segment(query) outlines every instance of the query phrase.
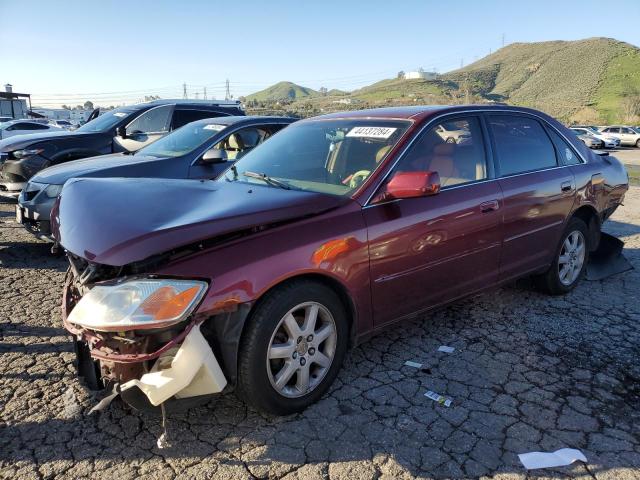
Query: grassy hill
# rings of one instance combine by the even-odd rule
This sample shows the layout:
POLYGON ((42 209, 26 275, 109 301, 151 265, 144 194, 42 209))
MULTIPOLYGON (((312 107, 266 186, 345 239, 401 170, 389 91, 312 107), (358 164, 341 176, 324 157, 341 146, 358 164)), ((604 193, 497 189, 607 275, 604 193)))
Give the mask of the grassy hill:
POLYGON ((640 49, 629 44, 606 38, 591 38, 585 40, 511 44, 484 58, 459 70, 444 75, 445 79, 459 84, 465 81, 469 82, 474 93, 484 98, 537 108, 566 120, 574 118, 583 121, 600 121, 605 122, 621 120, 622 103, 627 96, 640 93, 640 49))
POLYGON ((386 79, 351 92, 332 90, 323 95, 314 90, 288 82, 281 82, 246 98, 266 105, 286 101, 288 112, 305 116, 338 110, 393 105, 500 102, 537 108, 566 121, 585 123, 640 122, 640 49, 632 45, 609 38, 591 38, 577 41, 555 41, 532 43, 513 43, 461 69, 441 75, 438 80, 430 81, 424 80, 386 79))
POLYGON ((281 81, 265 89, 247 96, 246 98, 248 101, 267 102, 271 102, 292 101, 319 95, 319 93, 312 89, 298 85, 294 83, 286 81, 281 81))

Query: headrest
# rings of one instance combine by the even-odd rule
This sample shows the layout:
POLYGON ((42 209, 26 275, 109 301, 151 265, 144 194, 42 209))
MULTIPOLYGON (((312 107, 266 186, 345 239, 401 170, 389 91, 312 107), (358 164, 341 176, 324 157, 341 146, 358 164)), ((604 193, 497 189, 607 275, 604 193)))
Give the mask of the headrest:
POLYGON ((230 135, 227 140, 227 147, 231 149, 235 149, 242 150, 243 148, 242 140, 243 139, 239 138, 238 133, 233 133, 235 134, 230 135))
POLYGON ((445 156, 452 155, 453 152, 455 147, 455 144, 451 143, 442 143, 436 145, 433 150, 434 155, 440 155, 445 156))

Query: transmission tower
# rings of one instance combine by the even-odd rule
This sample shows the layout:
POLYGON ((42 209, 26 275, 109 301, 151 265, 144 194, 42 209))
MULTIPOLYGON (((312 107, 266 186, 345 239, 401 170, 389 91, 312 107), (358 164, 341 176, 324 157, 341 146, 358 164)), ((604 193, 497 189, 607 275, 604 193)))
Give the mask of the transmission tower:
POLYGON ((226 79, 226 87, 225 100, 230 100, 233 98, 230 92, 230 84, 228 79, 226 79))
POLYGON ((206 100, 207 100, 207 91, 206 87, 203 87, 203 99, 206 100))
POLYGON ((183 99, 187 99, 188 98, 187 93, 187 87, 186 83, 183 83, 183 99))

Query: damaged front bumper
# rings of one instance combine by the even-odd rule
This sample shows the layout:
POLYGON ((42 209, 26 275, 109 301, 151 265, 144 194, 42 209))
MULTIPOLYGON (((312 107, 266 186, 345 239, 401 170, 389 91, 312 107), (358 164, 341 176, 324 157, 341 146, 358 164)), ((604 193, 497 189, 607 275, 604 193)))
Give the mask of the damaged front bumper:
POLYGON ((149 340, 136 341, 133 336, 123 337, 124 341, 123 347, 119 349, 113 348, 114 340, 100 333, 77 327, 64 319, 64 326, 76 339, 76 349, 79 373, 95 387, 99 388, 103 383, 117 385, 116 389, 128 403, 137 408, 144 409, 148 406, 156 407, 171 399, 177 400, 207 396, 222 392, 228 383, 215 355, 200 329, 200 324, 192 322, 180 333, 152 352, 140 352, 138 348, 127 347, 126 345, 149 345, 149 340))

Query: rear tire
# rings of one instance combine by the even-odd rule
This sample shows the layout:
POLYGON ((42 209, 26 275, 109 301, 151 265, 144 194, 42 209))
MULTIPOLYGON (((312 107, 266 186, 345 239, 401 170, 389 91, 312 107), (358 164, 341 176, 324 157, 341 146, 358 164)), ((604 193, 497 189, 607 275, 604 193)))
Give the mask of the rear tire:
POLYGON ((298 280, 276 288, 260 300, 248 321, 240 346, 238 366, 238 394, 244 401, 262 412, 280 415, 285 415, 301 411, 318 400, 327 390, 337 375, 347 350, 349 329, 346 311, 338 295, 330 288, 322 283, 306 280, 298 280))
POLYGON ((588 230, 587 226, 581 219, 573 217, 569 222, 562 236, 551 266, 546 272, 535 279, 537 284, 540 289, 552 295, 560 295, 568 293, 576 287, 584 275, 589 258, 588 230))

